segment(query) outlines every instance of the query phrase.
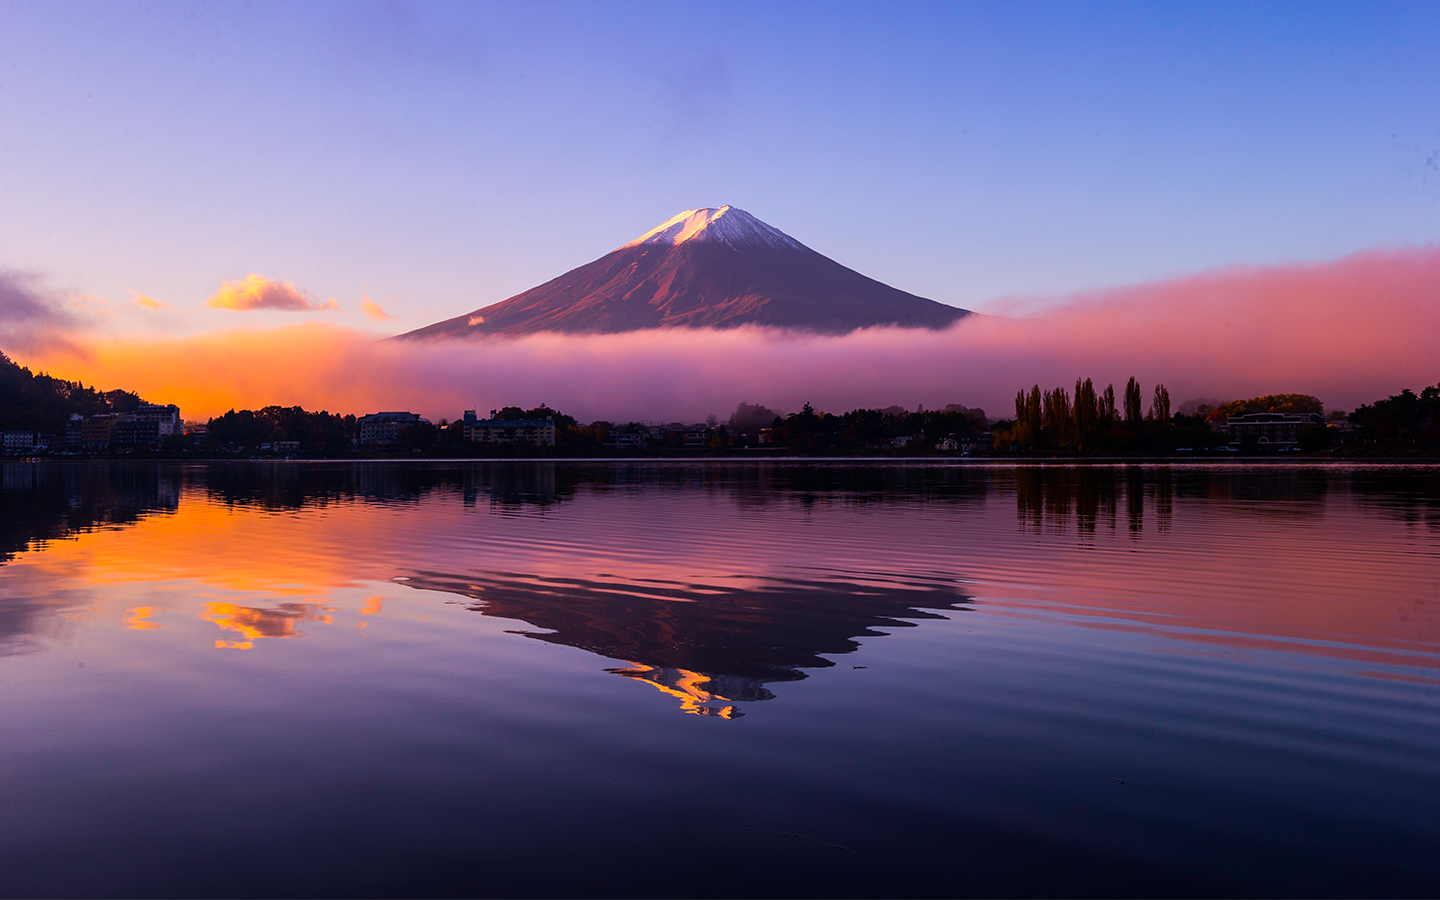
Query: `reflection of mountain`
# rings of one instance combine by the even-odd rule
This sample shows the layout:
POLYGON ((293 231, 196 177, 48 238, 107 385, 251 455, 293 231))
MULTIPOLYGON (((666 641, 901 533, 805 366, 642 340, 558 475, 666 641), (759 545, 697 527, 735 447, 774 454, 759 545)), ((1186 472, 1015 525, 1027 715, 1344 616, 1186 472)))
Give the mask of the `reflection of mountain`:
POLYGON ((635 582, 486 574, 418 573, 404 582, 410 586, 464 596, 484 615, 519 620, 546 631, 519 631, 534 639, 576 647, 629 665, 609 670, 625 677, 646 681, 681 700, 685 711, 730 718, 737 714, 732 703, 772 699, 766 684, 805 679, 804 669, 834 666, 826 656, 856 651, 856 638, 884 634, 876 629, 913 626, 913 620, 945 618, 935 610, 959 609, 970 600, 949 580, 902 581, 886 576, 856 576, 845 580, 737 579, 730 583, 698 585, 653 581, 635 582))
MULTIPOLYGON (((97 527, 129 525, 152 513, 173 513, 178 507, 182 478, 179 468, 151 465, 84 463, 62 465, 0 462, 0 566, 28 548, 97 527)), ((0 654, 24 646, 25 636, 36 632, 36 619, 59 602, 51 596, 5 596, 0 599, 0 654)))

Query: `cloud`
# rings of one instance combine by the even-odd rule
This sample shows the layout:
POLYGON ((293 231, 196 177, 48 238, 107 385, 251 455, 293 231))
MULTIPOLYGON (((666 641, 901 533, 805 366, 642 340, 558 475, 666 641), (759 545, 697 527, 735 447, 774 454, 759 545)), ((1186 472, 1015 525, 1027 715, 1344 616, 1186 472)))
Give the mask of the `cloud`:
POLYGON ((53 292, 44 288, 39 277, 30 273, 0 270, 0 349, 12 353, 33 353, 60 350, 74 352, 78 349, 72 334, 85 328, 87 324, 53 292))
POLYGON ((208 305, 213 308, 243 311, 262 309, 290 311, 338 310, 339 306, 333 298, 322 304, 306 291, 297 288, 293 283, 252 273, 243 279, 223 283, 219 291, 209 299, 208 305))
POLYGON ((389 314, 377 303, 373 302, 369 296, 361 294, 362 300, 360 307, 366 316, 374 320, 383 322, 396 318, 389 314))
POLYGON ((358 413, 407 408, 436 420, 468 410, 545 403, 583 419, 697 420, 712 412, 722 416, 743 400, 793 412, 808 400, 821 410, 842 411, 861 406, 966 404, 999 416, 1010 414, 1016 391, 1031 384, 1072 386, 1078 376, 1121 385, 1133 374, 1148 386, 1164 381, 1177 404, 1195 396, 1230 398, 1291 391, 1315 394, 1332 407, 1344 408, 1440 380, 1440 246, 1399 252, 1368 252, 1325 264, 1238 268, 1078 295, 1031 317, 976 316, 940 332, 880 328, 839 337, 789 334, 750 328, 723 331, 661 330, 620 335, 543 335, 436 343, 376 341, 370 333, 313 321, 287 328, 226 330, 189 338, 91 341, 86 359, 53 352, 37 356, 57 375, 137 391, 148 399, 179 404, 185 417, 206 417, 229 409, 277 404, 358 413))
POLYGON ((163 302, 142 294, 132 289, 127 289, 133 295, 131 303, 143 309, 152 311, 169 310, 173 308, 163 302))

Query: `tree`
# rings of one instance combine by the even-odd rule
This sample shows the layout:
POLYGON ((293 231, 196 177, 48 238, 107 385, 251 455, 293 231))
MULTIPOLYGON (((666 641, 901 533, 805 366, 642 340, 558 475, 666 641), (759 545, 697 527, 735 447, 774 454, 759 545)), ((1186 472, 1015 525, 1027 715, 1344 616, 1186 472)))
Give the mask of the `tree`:
POLYGON ((1149 417, 1163 425, 1171 425, 1171 403, 1168 391, 1163 384, 1157 383, 1154 389, 1149 417))
POLYGON ((1094 449, 1098 422, 1100 415, 1099 405, 1092 380, 1086 377, 1083 381, 1076 379, 1073 415, 1075 431, 1075 446, 1077 451, 1086 452, 1094 449))
POLYGON ((1103 423, 1108 426, 1114 424, 1117 418, 1117 413, 1115 401, 1115 393, 1113 384, 1108 384, 1102 396, 1100 403, 1100 418, 1103 423))
POLYGON ((1137 427, 1142 417, 1142 399, 1140 387, 1133 375, 1126 385, 1124 397, 1124 413, 1126 423, 1133 427, 1137 427))

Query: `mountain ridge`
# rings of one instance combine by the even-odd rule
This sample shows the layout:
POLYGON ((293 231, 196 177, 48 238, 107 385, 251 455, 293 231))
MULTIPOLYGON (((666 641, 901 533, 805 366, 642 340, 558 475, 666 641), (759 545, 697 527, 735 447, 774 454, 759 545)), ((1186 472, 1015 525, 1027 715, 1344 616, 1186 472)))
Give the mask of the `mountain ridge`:
POLYGON ((879 325, 941 329, 972 313, 910 294, 853 271, 734 206, 686 210, 602 257, 501 302, 397 336, 409 340, 472 338, 495 335, 518 336, 535 333, 604 334, 663 328, 731 328, 750 325, 836 335, 879 325))

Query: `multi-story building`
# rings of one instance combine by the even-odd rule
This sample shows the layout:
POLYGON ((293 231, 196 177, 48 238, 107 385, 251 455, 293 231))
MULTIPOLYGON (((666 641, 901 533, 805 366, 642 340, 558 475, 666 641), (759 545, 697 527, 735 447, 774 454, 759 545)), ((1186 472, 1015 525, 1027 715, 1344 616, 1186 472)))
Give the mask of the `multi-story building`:
POLYGON ((121 417, 114 427, 110 442, 111 448, 128 450, 143 447, 153 447, 161 442, 161 421, 153 418, 137 418, 131 415, 126 415, 121 417))
POLYGON ((1299 430, 1308 425, 1325 424, 1320 414, 1250 413, 1244 415, 1227 417, 1224 429, 1228 434, 1230 445, 1239 446, 1251 439, 1260 447, 1288 447, 1296 445, 1299 430))
POLYGON ((382 447, 395 445, 398 441, 399 432, 403 427, 419 424, 429 424, 427 420, 414 413, 403 411, 391 411, 365 415, 358 420, 359 430, 359 441, 362 446, 382 447))
POLYGON ((117 427, 123 417, 118 413, 108 413, 92 416, 84 421, 81 431, 81 443, 83 448, 87 450, 109 450, 117 427))
POLYGON ((181 431, 182 427, 179 408, 175 405, 142 404, 128 414, 126 418, 139 422, 155 422, 158 435, 161 439, 181 431))
POLYGON ((65 426, 64 443, 66 450, 73 451, 81 449, 83 445, 82 432, 85 419, 81 414, 70 414, 65 426))
POLYGON ((465 410, 463 422, 465 441, 496 445, 501 444, 528 443, 538 447, 552 447, 556 445, 556 431, 554 419, 497 419, 497 411, 492 410, 490 419, 477 419, 475 410, 465 410))
POLYGON ((3 442, 3 448, 5 452, 19 452, 32 450, 34 446, 35 433, 31 431, 5 431, 0 437, 3 442))

